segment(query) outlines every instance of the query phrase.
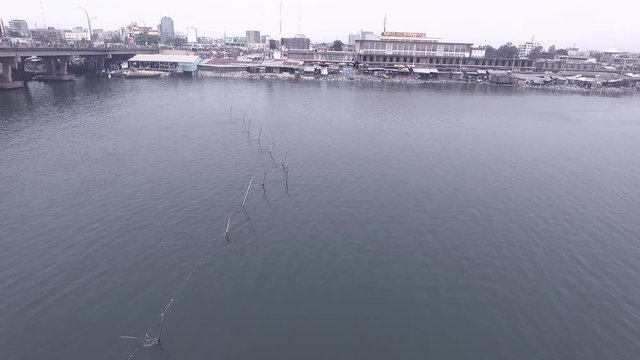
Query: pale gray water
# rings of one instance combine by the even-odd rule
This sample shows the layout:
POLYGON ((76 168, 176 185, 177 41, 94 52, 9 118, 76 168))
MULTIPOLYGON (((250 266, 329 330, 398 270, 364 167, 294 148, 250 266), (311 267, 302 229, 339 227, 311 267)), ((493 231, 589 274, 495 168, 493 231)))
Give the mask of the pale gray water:
POLYGON ((635 359, 640 351, 640 103, 639 99, 547 94, 506 89, 469 90, 440 86, 363 85, 173 78, 141 80, 85 80, 61 84, 30 84, 28 90, 0 93, 0 359, 126 359, 136 345, 117 336, 142 334, 149 329, 201 254, 204 259, 167 314, 163 348, 137 352, 135 359, 635 359), (258 125, 263 125, 262 148, 275 141, 274 162, 256 144, 258 125), (251 176, 255 181, 247 201, 248 218, 238 206, 251 176), (288 149, 289 195, 279 163, 288 149), (241 119, 245 111, 253 124, 252 136, 247 138, 241 119), (231 244, 222 235, 231 210, 231 244), (268 171, 265 199, 260 184, 264 170, 268 171), (233 103, 235 124, 227 115, 233 103))

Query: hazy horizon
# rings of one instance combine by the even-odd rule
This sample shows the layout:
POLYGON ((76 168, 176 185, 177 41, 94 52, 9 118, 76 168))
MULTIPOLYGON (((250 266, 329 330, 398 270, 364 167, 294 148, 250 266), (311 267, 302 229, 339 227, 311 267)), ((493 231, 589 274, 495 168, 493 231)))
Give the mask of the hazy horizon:
MULTIPOLYGON (((410 0, 399 0, 392 5, 388 3, 372 3, 361 0, 349 1, 282 1, 282 36, 292 36, 298 33, 306 34, 314 42, 332 41, 336 39, 346 41, 349 34, 361 30, 382 31, 385 12, 387 16, 387 30, 419 32, 448 41, 470 42, 479 45, 489 44, 495 46, 510 42, 517 45, 531 40, 532 36, 545 48, 551 45, 561 48, 576 46, 584 50, 596 49, 603 50, 613 48, 623 51, 640 51, 640 39, 634 26, 640 5, 629 1, 611 0, 605 8, 592 0, 579 1, 575 0, 562 1, 540 0, 534 6, 519 6, 504 0, 492 0, 482 3, 474 2, 460 3, 453 7, 448 3, 427 3, 410 0), (300 9, 300 28, 298 32, 298 9, 300 9)), ((178 8, 173 3, 127 2, 120 0, 90 3, 85 1, 47 0, 27 0, 4 4, 1 17, 7 26, 10 19, 25 19, 30 27, 47 25, 59 28, 86 27, 86 17, 78 6, 86 8, 91 16, 98 17, 92 23, 93 29, 115 30, 132 22, 144 23, 155 28, 163 15, 173 18, 176 32, 186 32, 186 27, 197 27, 199 36, 220 37, 224 34, 244 36, 246 30, 258 30, 275 38, 279 36, 280 1, 259 1, 231 2, 221 5, 202 3, 190 0, 183 1, 178 8), (41 12, 40 2, 45 16, 41 12)))

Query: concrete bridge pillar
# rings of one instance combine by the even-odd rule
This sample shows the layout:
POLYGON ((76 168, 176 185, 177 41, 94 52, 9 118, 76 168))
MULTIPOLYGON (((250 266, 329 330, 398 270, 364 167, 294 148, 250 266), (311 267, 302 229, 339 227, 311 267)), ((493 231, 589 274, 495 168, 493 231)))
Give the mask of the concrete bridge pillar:
MULTIPOLYGON (((0 90, 4 90, 20 88, 24 87, 24 81, 15 81, 13 78, 13 71, 12 67, 15 62, 16 64, 16 59, 12 58, 3 58, 0 62, 1 73, 0 74, 0 90)), ((17 60, 20 61, 19 57, 17 60)))
POLYGON ((74 75, 68 73, 67 66, 71 59, 71 56, 63 56, 55 57, 44 57, 43 60, 44 60, 47 73, 44 77, 44 81, 70 81, 75 79, 74 75))
POLYGON ((96 59, 96 72, 99 73, 103 72, 105 69, 105 56, 97 56, 96 59))

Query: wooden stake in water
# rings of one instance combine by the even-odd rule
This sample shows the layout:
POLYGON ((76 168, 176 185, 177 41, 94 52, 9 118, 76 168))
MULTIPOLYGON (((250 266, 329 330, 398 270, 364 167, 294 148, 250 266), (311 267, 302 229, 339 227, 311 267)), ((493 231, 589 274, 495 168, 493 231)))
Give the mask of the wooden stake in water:
POLYGON ((229 215, 228 221, 226 225, 225 235, 229 236, 228 235, 230 224, 230 217, 229 215))
POLYGON ((289 172, 288 167, 285 172, 285 185, 287 192, 288 190, 288 176, 289 172))
POLYGON ((260 125, 259 130, 258 142, 260 145, 261 140, 262 126, 263 125, 260 125))
POLYGON ((266 179, 267 171, 264 172, 264 173, 262 185, 263 189, 265 188, 266 179))
POLYGON ((246 133, 249 134, 250 134, 251 121, 253 120, 249 119, 248 127, 247 128, 246 133))
POLYGON ((287 158, 288 152, 289 152, 288 150, 285 154, 282 164, 283 171, 284 170, 286 170, 285 166, 287 158))
POLYGON ((241 206, 244 208, 249 191, 251 186, 252 182, 253 179, 251 178, 246 191, 243 201, 241 206))
POLYGON ((243 120, 242 118, 243 121, 243 125, 245 123, 246 111, 243 115, 243 120))
POLYGON ((272 150, 275 144, 272 142, 268 151, 271 155, 272 151, 272 150))

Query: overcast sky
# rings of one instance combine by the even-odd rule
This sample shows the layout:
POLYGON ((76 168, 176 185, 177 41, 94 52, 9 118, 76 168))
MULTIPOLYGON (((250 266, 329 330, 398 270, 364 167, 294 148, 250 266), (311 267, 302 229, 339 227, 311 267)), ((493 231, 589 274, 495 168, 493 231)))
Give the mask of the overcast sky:
MULTIPOLYGON (((510 41, 516 44, 528 41, 535 35, 535 40, 546 47, 553 44, 558 48, 571 46, 575 43, 581 49, 615 49, 640 52, 640 0, 547 0, 525 1, 502 0, 466 1, 433 1, 401 0, 388 1, 342 0, 306 0, 301 1, 282 1, 282 36, 290 36, 298 33, 298 7, 300 6, 300 32, 317 41, 346 40, 348 35, 361 29, 378 32, 382 30, 385 11, 388 19, 387 30, 421 32, 444 40, 496 45, 510 41)), ((134 21, 143 22, 155 28, 163 15, 173 17, 176 31, 186 32, 187 26, 197 27, 199 36, 243 35, 246 29, 255 29, 275 37, 279 35, 279 0, 209 1, 182 0, 178 1, 150 0, 41 0, 47 27, 68 28, 87 25, 84 15, 76 6, 84 6, 91 15, 99 17, 92 24, 94 28, 115 29, 134 21)), ((43 25, 39 0, 5 0, 0 8, 0 17, 7 23, 10 18, 26 19, 30 27, 43 25)))

